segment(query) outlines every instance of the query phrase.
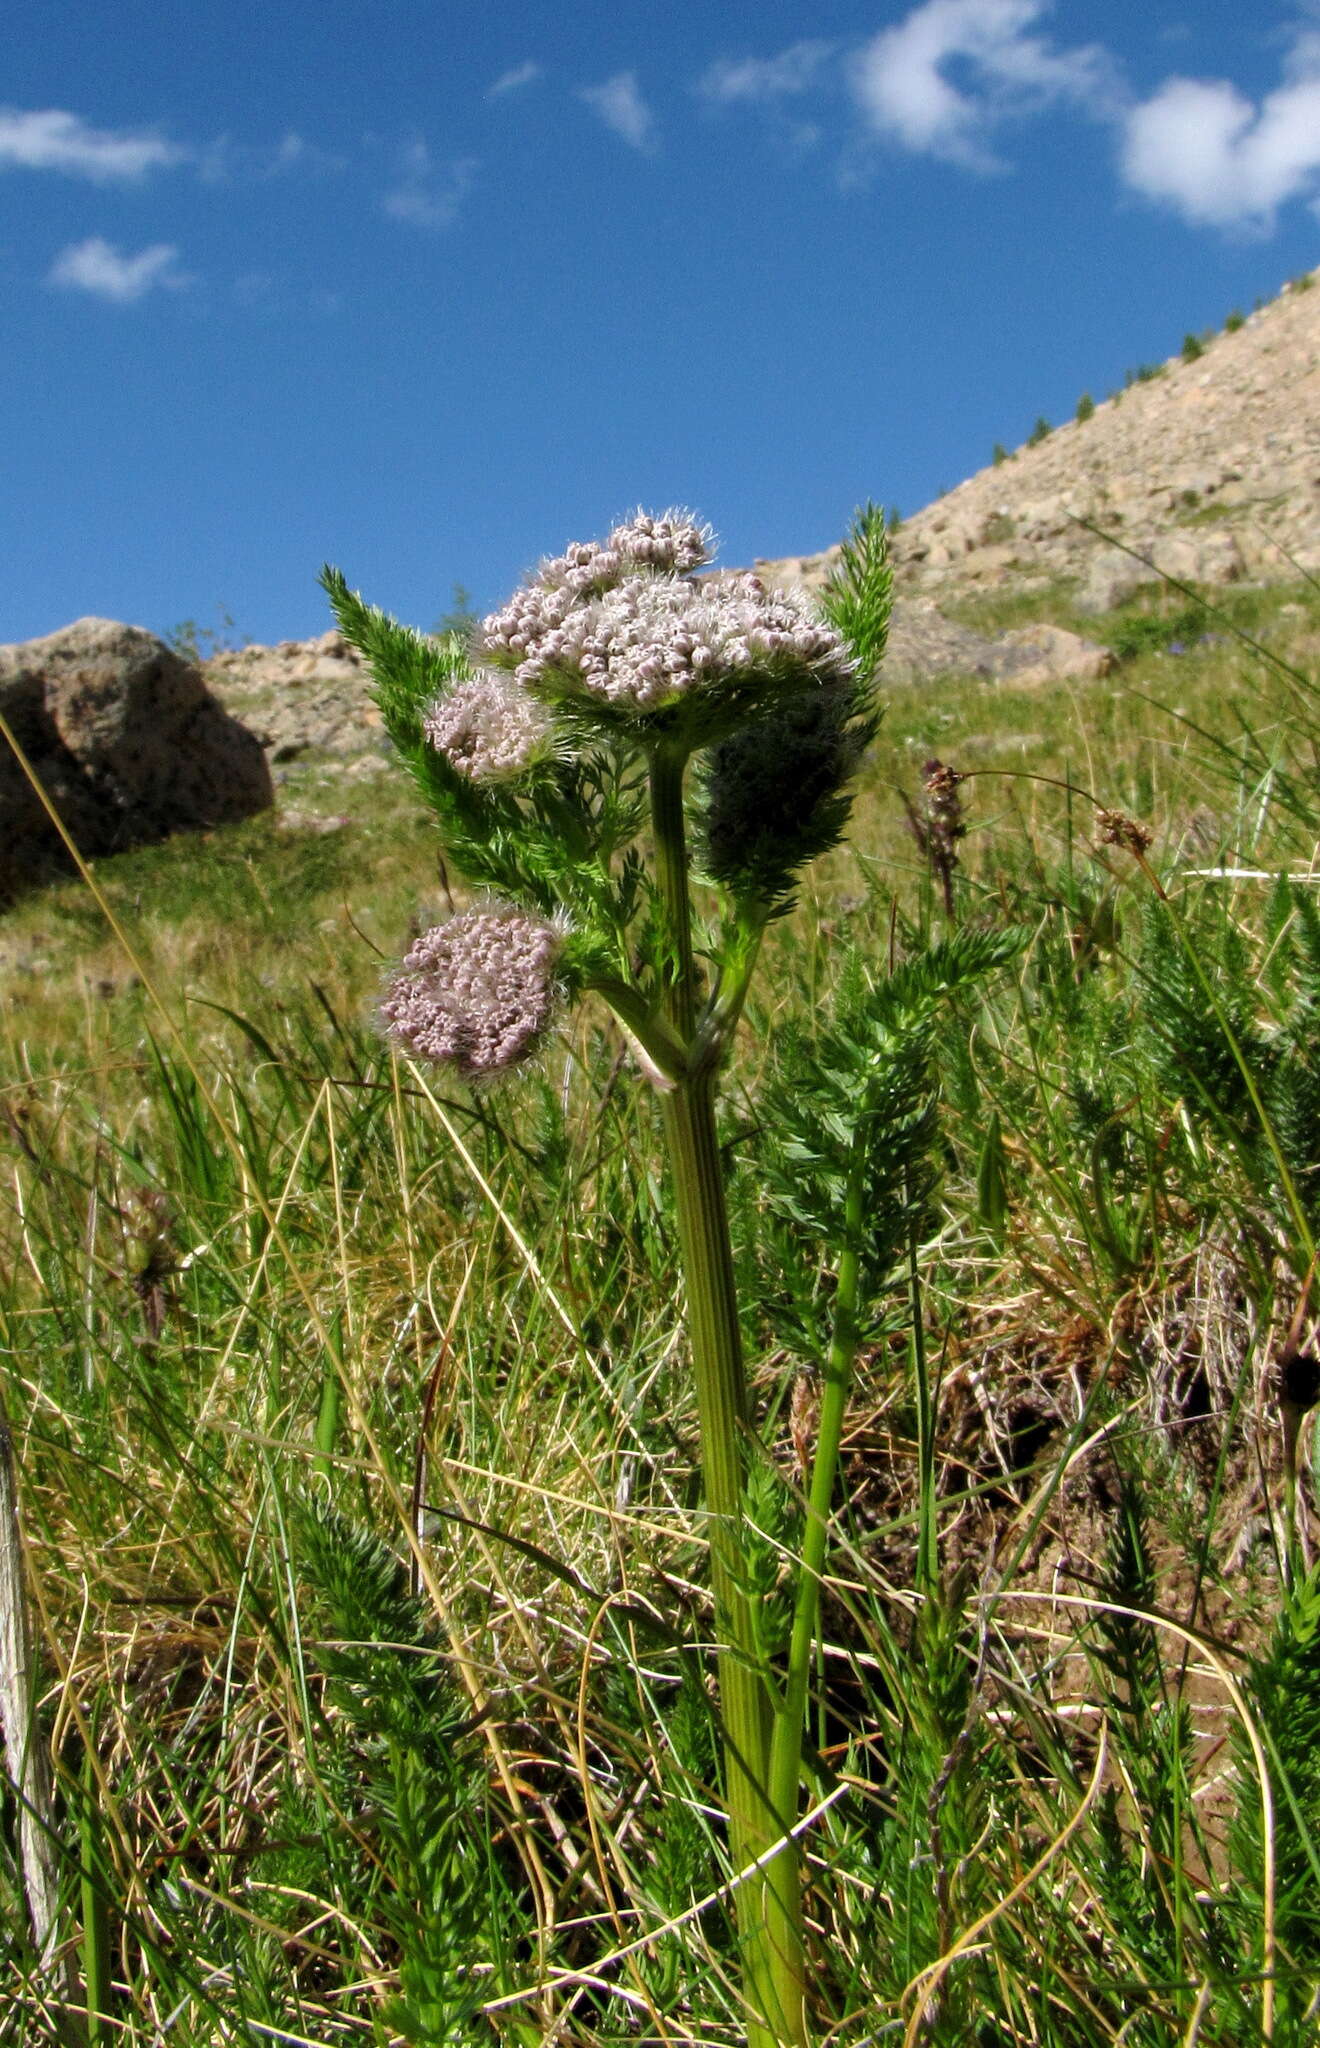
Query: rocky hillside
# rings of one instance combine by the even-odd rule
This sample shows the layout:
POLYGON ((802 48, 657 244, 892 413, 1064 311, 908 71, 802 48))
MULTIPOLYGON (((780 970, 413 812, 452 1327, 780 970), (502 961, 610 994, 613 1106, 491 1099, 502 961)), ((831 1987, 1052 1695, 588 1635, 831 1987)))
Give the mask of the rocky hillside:
MULTIPOLYGON (((1172 357, 1093 410, 976 474, 912 518, 893 538, 899 597, 885 677, 892 684, 954 671, 1027 686, 1064 677, 1083 680, 1106 672, 1107 651, 1058 626, 1037 625, 987 638, 949 621, 940 605, 1001 589, 1055 591, 1068 611, 1103 613, 1161 572, 1210 585, 1288 580, 1299 570, 1320 573, 1320 290, 1302 279, 1235 328, 1207 340, 1195 360, 1172 357), (1147 567, 1080 524, 1088 521, 1156 565, 1147 567)), ((364 774, 382 765, 380 726, 357 658, 336 633, 312 640, 219 653, 206 664, 207 679, 227 708, 260 734, 279 781, 302 754, 329 756, 364 774)), ((820 586, 835 555, 829 552, 755 564, 768 580, 820 586)))
MULTIPOLYGON (((1235 328, 1206 340, 1195 360, 1173 357, 1076 420, 980 471, 909 520, 893 538, 898 587, 905 596, 936 601, 1002 589, 1025 590, 1063 584, 1075 609, 1100 613, 1123 601, 1154 574, 1078 522, 1089 522, 1180 580, 1216 584, 1287 581, 1299 571, 1320 571, 1320 275, 1312 272, 1235 328)), ((756 564, 768 578, 818 584, 828 572, 834 550, 817 555, 756 564)))

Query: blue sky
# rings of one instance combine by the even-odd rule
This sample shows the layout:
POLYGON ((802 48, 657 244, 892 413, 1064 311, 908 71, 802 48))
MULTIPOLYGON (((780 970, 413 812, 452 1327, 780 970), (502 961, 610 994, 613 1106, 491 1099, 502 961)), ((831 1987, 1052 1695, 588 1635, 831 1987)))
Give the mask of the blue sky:
POLYGON ((186 617, 262 641, 317 633, 328 623, 315 575, 327 557, 373 600, 423 626, 447 609, 456 581, 490 609, 540 555, 603 530, 634 505, 688 504, 717 527, 727 564, 828 546, 867 496, 910 512, 1075 404, 1320 261, 1320 5, 1254 0, 897 0, 537 7, 409 0, 183 7, 175 0, 10 0, 0 77, 0 392, 4 464, 0 640, 26 639, 90 612, 168 630, 186 617))

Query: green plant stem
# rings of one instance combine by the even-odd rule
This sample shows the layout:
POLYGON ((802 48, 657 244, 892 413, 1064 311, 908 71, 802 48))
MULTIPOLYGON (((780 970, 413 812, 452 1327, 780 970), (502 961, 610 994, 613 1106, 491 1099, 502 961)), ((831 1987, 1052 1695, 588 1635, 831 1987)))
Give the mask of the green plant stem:
MULTIPOLYGON (((838 1470, 846 1408, 856 1358, 861 1236, 864 1225, 864 1149, 858 1144, 845 1199, 846 1241, 839 1261, 830 1348, 826 1362, 798 1574, 784 1692, 773 1727, 769 1784, 771 1805, 786 1834, 797 1820, 804 1724, 812 1658, 815 1645, 833 1494, 838 1470)), ((800 1850, 795 1839, 786 1843, 768 1867, 770 1902, 769 1929, 775 1952, 802 1958, 804 1950, 800 1850)))
MULTIPOLYGON (((659 1096, 672 1172, 700 1426, 702 1474, 710 1545, 731 1854, 736 1871, 766 1855, 782 1832, 768 1794, 771 1700, 749 1589, 745 1544, 744 1459, 748 1404, 726 1203, 715 1120, 716 1062, 713 1058, 692 1069, 659 1096)), ((651 756, 651 793, 656 872, 667 921, 663 998, 667 1021, 680 1039, 690 1046, 698 1012, 682 793, 685 757, 661 744, 651 756)), ((788 1954, 772 1941, 769 1878, 764 1870, 745 1880, 735 1896, 747 2003, 747 2048, 797 2048, 806 2041, 802 2001, 801 1932, 788 1954)))
POLYGON ((83 1974, 86 1990, 86 2039, 90 2048, 98 2048, 110 2038, 112 2002, 112 1951, 104 1847, 101 1829, 100 1788, 90 1747, 83 1757, 79 1819, 80 1849, 80 1888, 83 1974))
POLYGON ((689 1046, 694 1034, 697 999, 683 793, 686 754, 677 746, 658 740, 650 757, 650 800, 656 876, 667 922, 666 938, 668 953, 663 969, 662 993, 666 1018, 681 1041, 689 1046))
POLYGON ((939 1557, 936 1500, 935 1415, 925 1343, 920 1276, 915 1238, 910 1236, 908 1246, 911 1340, 918 1441, 918 1543, 914 1587, 919 1596, 929 1600, 939 1588, 939 1557))

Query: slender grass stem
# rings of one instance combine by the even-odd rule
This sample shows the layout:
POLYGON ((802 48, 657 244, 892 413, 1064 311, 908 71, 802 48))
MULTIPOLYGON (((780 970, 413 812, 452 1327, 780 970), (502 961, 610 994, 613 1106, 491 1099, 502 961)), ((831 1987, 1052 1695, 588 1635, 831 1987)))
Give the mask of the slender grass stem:
MULTIPOLYGON (((783 1697, 773 1727, 769 1783, 771 1804, 786 1835, 797 1820, 804 1725, 811 1667, 817 1635, 821 1588, 847 1402, 856 1358, 865 1154, 858 1146, 846 1195, 847 1237, 839 1265, 830 1348, 826 1364, 801 1550, 783 1697)), ((775 1952, 785 1958, 804 1958, 800 1848, 795 1838, 788 1840, 768 1868, 770 1933, 775 1952)))
POLYGON ((925 1341, 921 1293, 921 1279, 915 1237, 908 1236, 908 1272, 911 1321, 911 1345, 918 1440, 918 1547, 914 1590, 929 1600, 939 1586, 939 1554, 936 1503, 935 1413, 925 1341))

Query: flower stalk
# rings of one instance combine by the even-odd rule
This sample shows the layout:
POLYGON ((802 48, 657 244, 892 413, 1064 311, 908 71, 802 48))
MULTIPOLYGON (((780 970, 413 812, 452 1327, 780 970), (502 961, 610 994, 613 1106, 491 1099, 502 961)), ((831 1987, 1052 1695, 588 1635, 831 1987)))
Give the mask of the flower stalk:
MULTIPOLYGON (((698 1412, 716 1627, 730 1849, 735 1872, 764 1859, 792 1822, 769 1796, 773 1699, 761 1652, 749 1585, 745 1504, 745 1462, 749 1409, 729 1228, 715 1117, 716 1064, 707 1059, 660 1097, 674 1191, 698 1412)), ((796 1855, 793 1843, 742 1882, 735 1897, 749 2014, 748 2048, 806 2043, 800 1908, 792 1931, 778 1907, 771 1872, 796 1855)), ((656 875, 666 918, 666 1013, 674 1031, 693 1044, 698 1006, 682 790, 684 762, 677 750, 660 747, 652 755, 650 784, 656 875)))
POLYGON ((591 991, 610 1006, 657 1097, 672 1176, 700 1436, 731 1852, 749 2048, 807 2048, 806 1975, 797 1821, 803 1726, 832 1493, 857 1330, 858 1257, 845 1258, 785 1685, 762 1634, 755 1569, 763 1546, 747 1504, 753 1433, 716 1113, 717 1089, 769 922, 791 909, 802 869, 841 838, 851 802, 848 786, 877 721, 873 697, 892 591, 881 511, 861 513, 821 604, 743 573, 698 579, 712 536, 687 513, 635 514, 598 542, 575 543, 541 566, 466 646, 425 640, 366 605, 332 569, 324 577, 344 636, 369 658, 386 729, 438 817, 448 858, 489 900, 420 936, 389 988, 380 1015, 395 1043, 479 1087, 536 1055, 562 1004, 591 991), (722 898, 718 925, 698 935, 690 884, 695 865, 722 898))

